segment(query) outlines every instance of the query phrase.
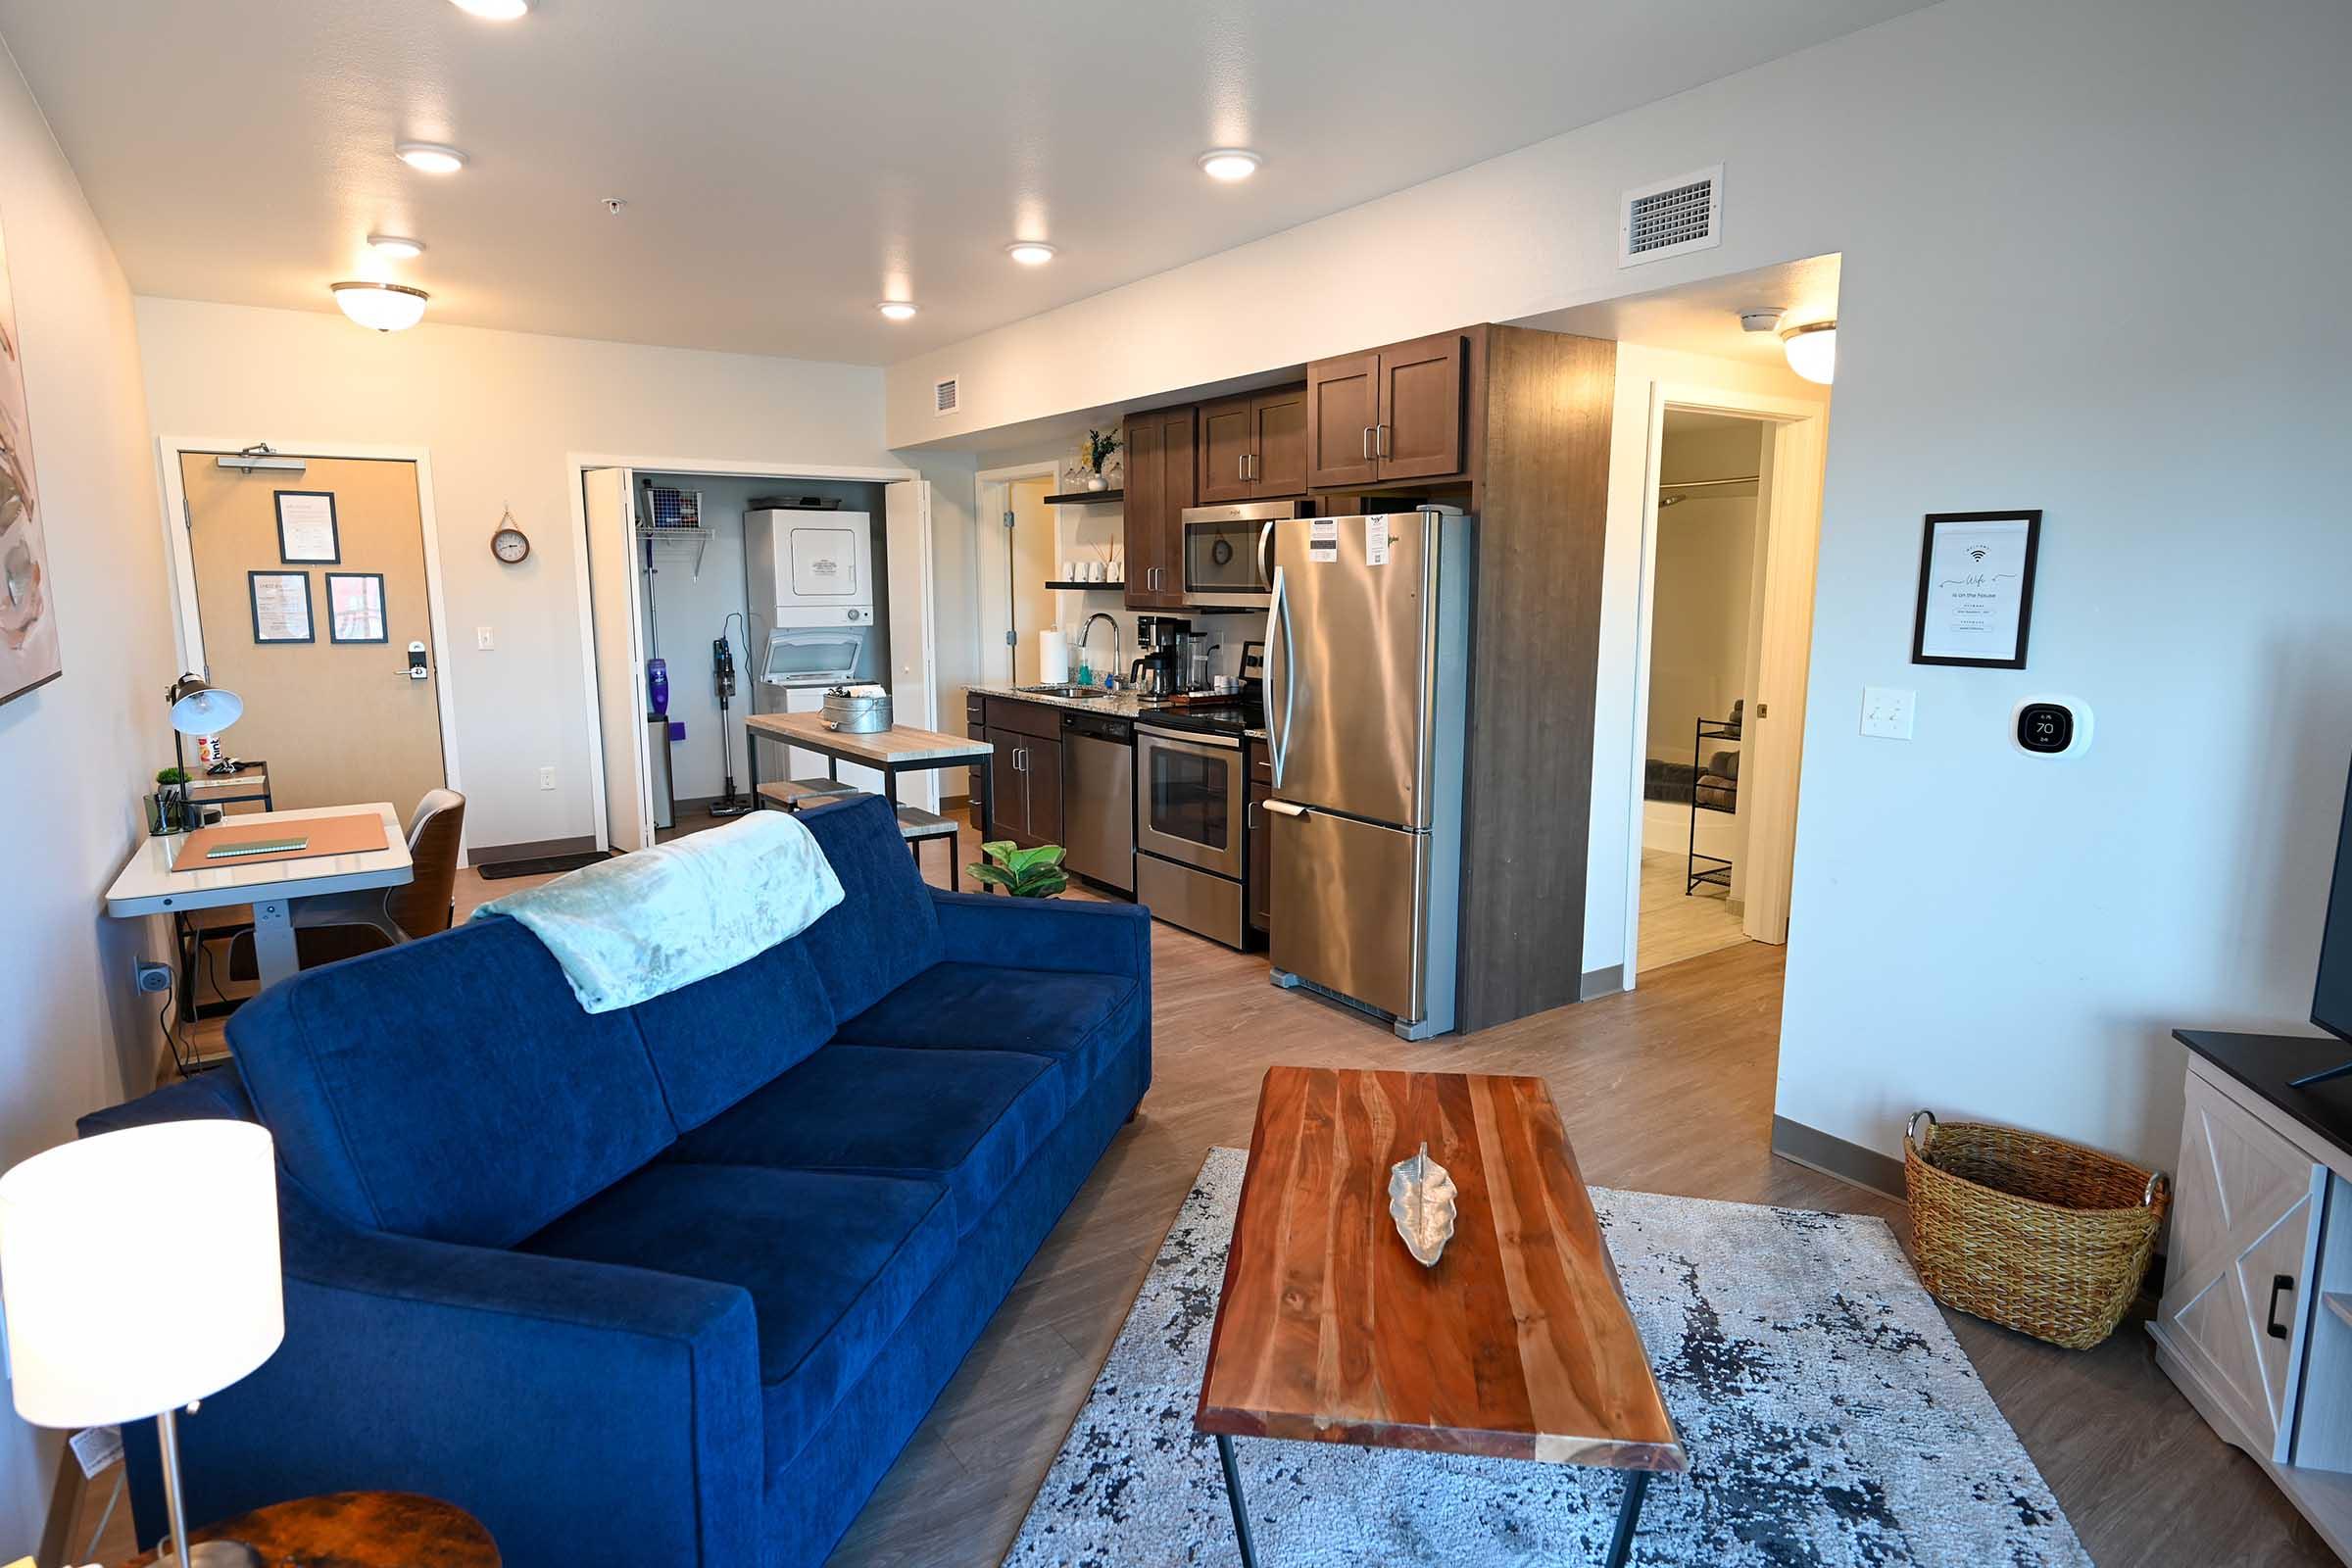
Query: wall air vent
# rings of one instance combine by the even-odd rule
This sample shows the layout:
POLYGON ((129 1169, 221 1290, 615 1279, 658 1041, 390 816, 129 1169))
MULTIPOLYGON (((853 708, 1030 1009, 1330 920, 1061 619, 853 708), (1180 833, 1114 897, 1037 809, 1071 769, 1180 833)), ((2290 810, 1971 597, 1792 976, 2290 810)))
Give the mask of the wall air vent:
POLYGON ((959 377, 951 375, 934 381, 934 416, 947 416, 960 412, 960 394, 959 377))
POLYGON ((1623 193, 1621 209, 1619 267, 1630 267, 1720 244, 1722 165, 1718 165, 1623 193))

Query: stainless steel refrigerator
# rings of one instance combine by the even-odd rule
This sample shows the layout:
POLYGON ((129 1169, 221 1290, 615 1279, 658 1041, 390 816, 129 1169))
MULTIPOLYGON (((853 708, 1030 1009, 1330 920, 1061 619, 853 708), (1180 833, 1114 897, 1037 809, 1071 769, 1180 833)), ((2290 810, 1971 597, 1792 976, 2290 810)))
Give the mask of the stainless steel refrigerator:
POLYGON ((1264 691, 1274 794, 1265 804, 1273 863, 1269 923, 1275 983, 1304 985, 1388 1015, 1406 1040, 1447 1033, 1454 1025, 1473 519, 1447 509, 1380 515, 1285 519, 1271 522, 1273 568, 1264 691))

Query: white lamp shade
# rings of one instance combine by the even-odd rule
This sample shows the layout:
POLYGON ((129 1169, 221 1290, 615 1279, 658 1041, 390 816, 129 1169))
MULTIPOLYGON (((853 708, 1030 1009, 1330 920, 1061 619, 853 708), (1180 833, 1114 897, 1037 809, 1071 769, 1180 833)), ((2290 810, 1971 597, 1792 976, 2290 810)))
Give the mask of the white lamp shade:
POLYGON ((243 704, 235 693, 208 687, 179 698, 172 704, 170 714, 172 726, 180 733, 193 736, 217 735, 241 718, 243 704))
POLYGON ((268 1130, 247 1121, 205 1120, 156 1124, 109 1133, 45 1151, 0 1176, 0 1304, 4 1304, 15 1406, 24 1420, 47 1428, 76 1428, 140 1419, 208 1396, 241 1380, 268 1359, 284 1337, 273 1144, 268 1130))
POLYGON ((335 299, 344 314, 356 323, 384 332, 403 330, 414 325, 422 318, 429 297, 424 291, 403 285, 377 282, 352 281, 329 285, 335 299))
POLYGON ((1804 379, 1820 384, 1832 384, 1835 370, 1837 330, 1835 323, 1825 325, 1795 329, 1784 335, 1784 351, 1790 369, 1804 379))

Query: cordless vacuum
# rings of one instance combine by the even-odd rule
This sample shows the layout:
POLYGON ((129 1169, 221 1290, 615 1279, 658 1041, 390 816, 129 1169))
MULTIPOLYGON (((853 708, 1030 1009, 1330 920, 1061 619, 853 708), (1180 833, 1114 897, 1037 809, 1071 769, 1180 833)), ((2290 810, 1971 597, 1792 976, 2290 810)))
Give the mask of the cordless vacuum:
POLYGON ((727 638, 723 635, 712 644, 714 693, 718 709, 718 727, 722 748, 723 795, 710 807, 710 816, 721 818, 745 814, 753 808, 753 802, 739 794, 733 773, 728 709, 736 688, 736 669, 727 638))

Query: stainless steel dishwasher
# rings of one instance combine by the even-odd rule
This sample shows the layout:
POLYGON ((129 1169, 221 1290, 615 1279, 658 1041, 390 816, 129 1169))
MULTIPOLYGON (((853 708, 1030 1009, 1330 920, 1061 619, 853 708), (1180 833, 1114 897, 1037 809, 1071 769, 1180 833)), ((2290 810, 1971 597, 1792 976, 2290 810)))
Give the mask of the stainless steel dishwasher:
POLYGON ((1128 718, 1069 710, 1062 715, 1066 869, 1097 883, 1130 893, 1134 891, 1133 728, 1128 718))

